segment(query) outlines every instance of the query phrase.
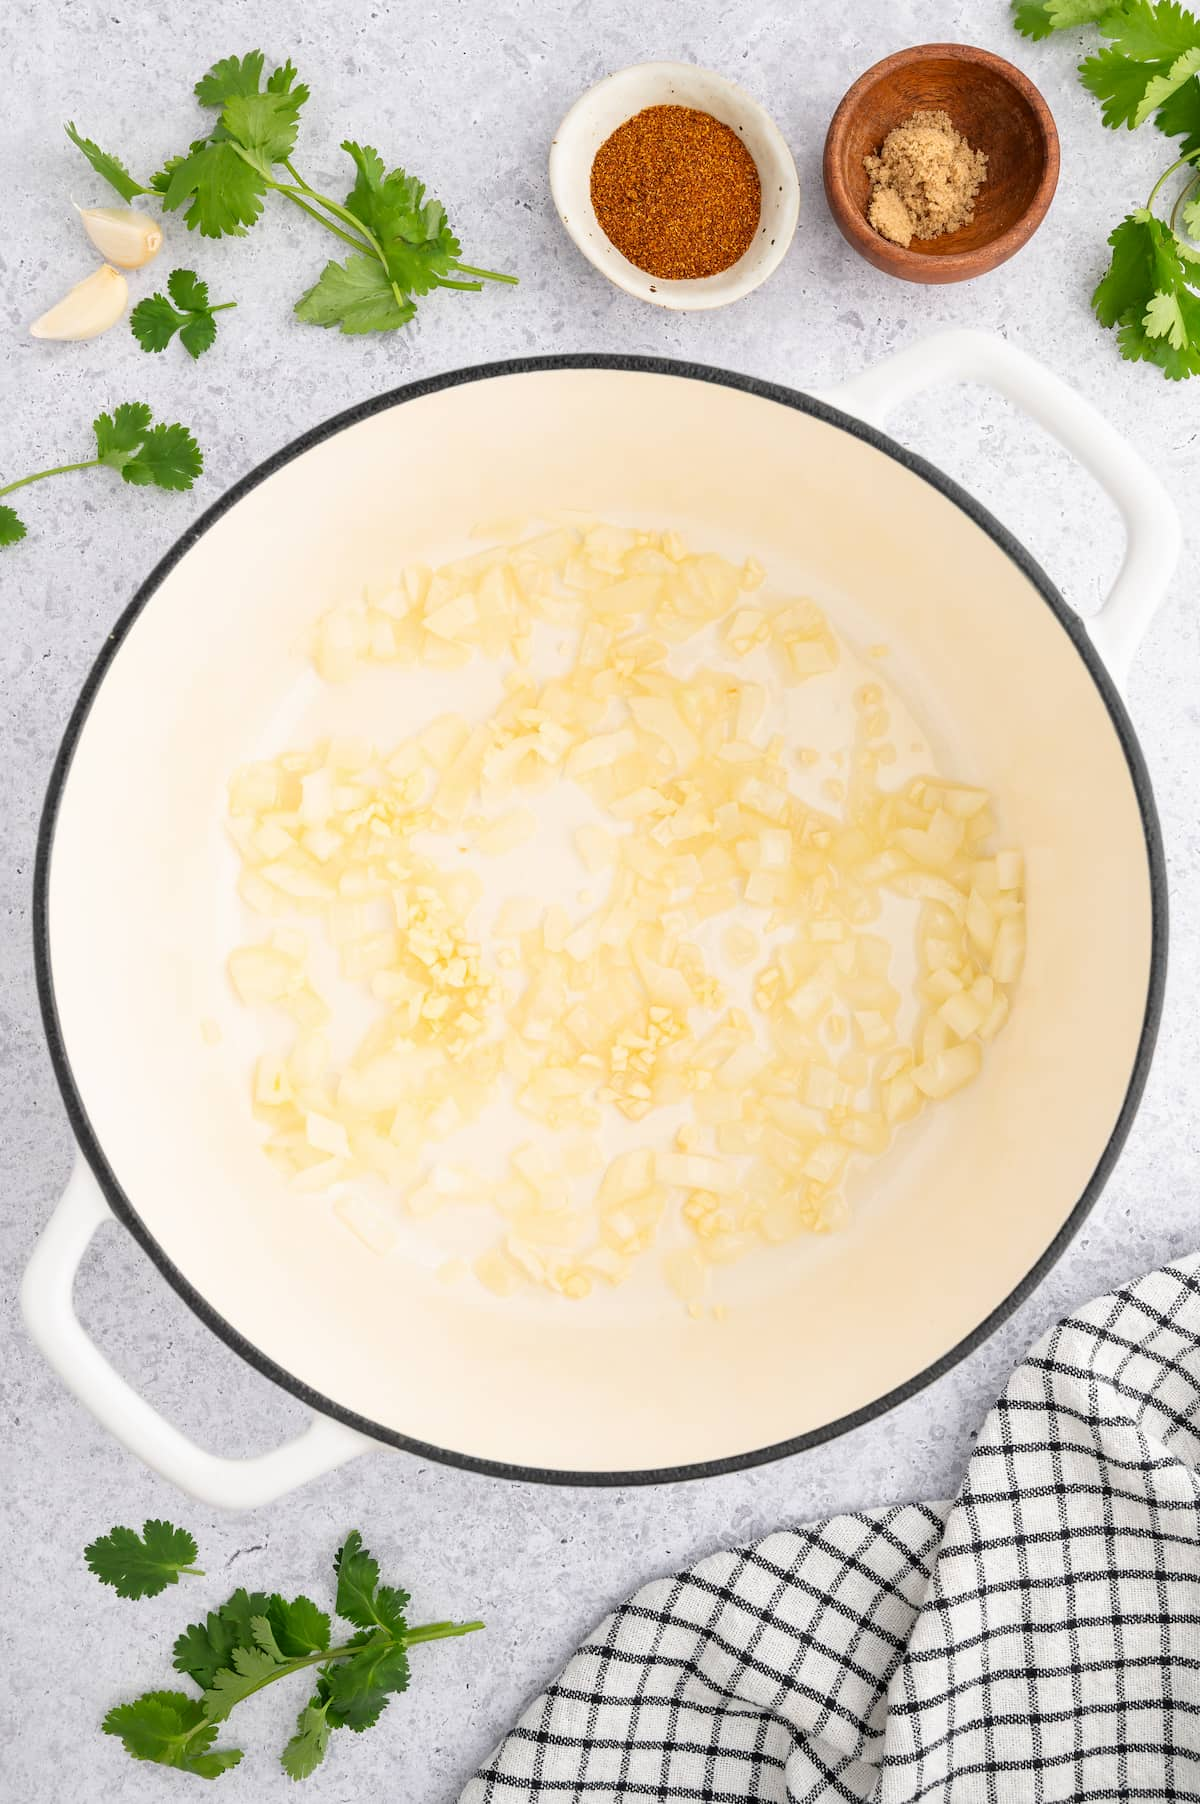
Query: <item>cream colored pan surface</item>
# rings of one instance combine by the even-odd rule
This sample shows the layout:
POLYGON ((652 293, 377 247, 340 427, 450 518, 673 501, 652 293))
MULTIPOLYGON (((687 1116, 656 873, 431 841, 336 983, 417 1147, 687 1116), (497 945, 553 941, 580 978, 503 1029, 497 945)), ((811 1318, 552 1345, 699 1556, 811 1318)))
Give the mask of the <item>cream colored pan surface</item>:
POLYGON ((997 1310, 1044 1256, 1091 1185, 1128 1099, 1153 1003, 1152 805, 1136 791, 1122 714, 1033 577, 961 504, 870 436, 758 390, 649 368, 533 367, 443 386, 357 419, 274 469, 189 543, 130 624, 93 697, 59 799, 47 886, 49 970, 61 1037, 58 1064, 111 1200, 129 1207, 202 1305, 289 1380, 385 1432, 466 1458, 555 1473, 627 1473, 723 1462, 827 1428, 926 1373, 997 1310), (573 1308, 539 1294, 500 1300, 475 1287, 449 1291, 417 1260, 380 1259, 347 1233, 320 1199, 296 1198, 265 1164, 248 1107, 248 1060, 235 1028, 214 1048, 200 1034, 202 1018, 225 1019, 233 860, 221 826, 233 767, 281 744, 311 676, 296 644, 319 611, 404 559, 452 554, 473 521, 581 507, 604 519, 659 519, 797 574, 844 626, 892 646, 894 678, 953 772, 997 792, 1008 834, 1028 855, 1029 954, 1015 1009, 977 1084, 912 1128, 858 1182, 846 1231, 757 1257, 739 1276, 725 1321, 691 1321, 667 1295, 573 1308))

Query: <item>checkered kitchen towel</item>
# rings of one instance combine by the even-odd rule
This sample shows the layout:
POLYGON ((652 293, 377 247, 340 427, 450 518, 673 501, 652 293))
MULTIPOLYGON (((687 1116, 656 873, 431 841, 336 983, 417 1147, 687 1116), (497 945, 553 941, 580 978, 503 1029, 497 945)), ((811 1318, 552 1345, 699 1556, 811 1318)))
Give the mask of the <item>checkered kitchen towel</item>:
POLYGON ((808 1804, 871 1800, 876 1804, 1048 1804, 1052 1800, 1200 1800, 1200 1257, 1191 1257, 1095 1302, 1057 1326, 1020 1365, 984 1425, 957 1501, 849 1515, 708 1557, 679 1575, 650 1583, 606 1619, 468 1785, 461 1804, 602 1804, 656 1799, 676 1804, 808 1804))

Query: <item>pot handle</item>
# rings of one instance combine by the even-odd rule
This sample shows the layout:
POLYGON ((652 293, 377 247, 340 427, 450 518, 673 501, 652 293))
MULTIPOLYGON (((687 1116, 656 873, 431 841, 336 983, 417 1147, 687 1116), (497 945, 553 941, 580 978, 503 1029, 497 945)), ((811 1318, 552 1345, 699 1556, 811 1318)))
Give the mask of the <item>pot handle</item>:
POLYGON ((373 1445, 367 1436, 319 1414, 300 1436, 268 1453, 244 1459, 220 1457, 198 1446, 157 1412, 111 1365, 85 1332, 73 1308, 73 1289, 77 1272, 95 1231, 113 1216, 86 1161, 79 1155, 61 1199, 37 1242, 21 1283, 20 1300, 25 1322, 34 1341, 65 1383, 93 1414, 131 1452, 183 1490, 207 1504, 230 1509, 250 1509, 270 1502, 349 1460, 373 1445))
POLYGON ((1133 655, 1164 596, 1178 559, 1181 539, 1178 515, 1162 484, 1132 445, 1080 394, 1049 369, 998 335, 974 330, 954 330, 924 338, 819 398, 875 426, 910 396, 938 382, 971 380, 998 391, 1044 426, 1103 486, 1122 515, 1126 534, 1125 552, 1118 575, 1100 610, 1083 624, 1118 687, 1124 689, 1133 655))

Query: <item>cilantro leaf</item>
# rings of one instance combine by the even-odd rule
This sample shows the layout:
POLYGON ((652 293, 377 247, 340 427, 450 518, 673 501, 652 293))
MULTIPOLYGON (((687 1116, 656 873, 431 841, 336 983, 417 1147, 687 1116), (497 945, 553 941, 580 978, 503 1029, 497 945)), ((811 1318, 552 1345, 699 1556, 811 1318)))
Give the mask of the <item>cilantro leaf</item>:
POLYGON ((1200 33, 1197 43, 1179 57, 1166 69, 1157 74, 1147 87, 1136 123, 1140 124, 1163 106, 1194 77, 1200 76, 1200 33))
POLYGON ((124 481, 141 486, 152 486, 175 491, 189 489, 203 470, 203 458, 195 439, 181 423, 167 424, 160 423, 152 427, 147 434, 137 455, 124 464, 121 471, 124 481))
POLYGON ((342 264, 332 261, 327 263, 316 284, 306 292, 296 304, 294 311, 300 320, 326 327, 339 327, 343 334, 351 335, 403 327, 416 315, 416 305, 408 298, 398 299, 387 272, 376 259, 356 252, 342 264))
POLYGON ((1169 293, 1159 292, 1152 296, 1141 319, 1133 311, 1123 320, 1117 336, 1122 355, 1130 361, 1148 361, 1158 366, 1169 380, 1183 380, 1200 373, 1200 296, 1185 287, 1169 293))
POLYGON ((189 489, 204 467, 204 455, 185 426, 151 426, 150 409, 143 400, 128 400, 111 415, 102 412, 91 427, 96 435, 97 461, 119 470, 125 479, 142 487, 152 484, 155 489, 189 489))
POLYGON ((185 311, 206 311, 210 306, 208 286, 192 270, 177 268, 170 272, 167 281, 168 294, 177 307, 185 311))
POLYGON ((1167 225, 1145 209, 1138 209, 1119 224, 1108 239, 1113 251, 1109 269, 1093 294, 1093 306, 1102 325, 1114 326, 1131 308, 1143 309, 1157 288, 1171 289, 1187 280, 1177 241, 1167 225))
POLYGON ((174 1665, 176 1670, 189 1676, 204 1690, 208 1689, 218 1671, 229 1665, 235 1648, 255 1646, 252 1621, 268 1615, 273 1599, 260 1592, 248 1593, 240 1587, 219 1610, 209 1613, 203 1622, 190 1625, 176 1640, 174 1648, 174 1665))
POLYGON ((144 351, 156 353, 164 350, 181 326, 185 323, 187 316, 177 311, 162 293, 156 293, 139 301, 130 314, 130 329, 144 351))
POLYGON ((331 1731, 326 1706, 316 1698, 308 1702, 299 1713, 296 1731, 286 1745, 280 1757, 284 1770, 292 1780, 300 1780, 309 1776, 324 1759, 331 1731))
POLYGON ((214 1780, 242 1760, 241 1749, 213 1749, 218 1732, 216 1724, 206 1718, 201 1701, 178 1691, 150 1692, 132 1702, 114 1707, 104 1716, 103 1732, 120 1737, 127 1752, 135 1759, 150 1761, 214 1780))
POLYGON ((226 1624, 220 1612, 210 1612, 204 1622, 190 1625, 175 1640, 173 1664, 177 1670, 193 1678, 205 1690, 217 1672, 228 1663, 237 1640, 230 1626, 226 1624))
POLYGON ((216 323, 210 311, 193 316, 181 328, 179 334, 180 342, 193 358, 197 358, 210 348, 215 341, 217 333, 216 323))
POLYGON ((1200 239, 1200 190, 1198 190, 1195 198, 1184 206, 1182 216, 1186 231, 1195 239, 1200 239))
POLYGON ((335 1607, 337 1614, 361 1629, 385 1628, 395 1635, 403 1634, 406 1627, 404 1611, 410 1599, 407 1593, 394 1587, 380 1587, 378 1563, 363 1546, 360 1531, 352 1530, 335 1556, 334 1568, 337 1579, 335 1607))
POLYGON ((152 415, 150 407, 143 403, 125 403, 117 407, 113 415, 102 413, 93 424, 100 461, 119 469, 125 456, 132 455, 151 423, 152 415))
POLYGON ((26 537, 27 529, 17 513, 11 506, 0 504, 0 547, 13 545, 26 537))
POLYGON ((386 234, 383 243, 389 275, 408 293, 423 295, 438 286, 439 279, 449 275, 453 264, 461 254, 461 244, 450 230, 444 210, 439 201, 428 201, 399 223, 395 231, 386 234))
POLYGON ((1101 28, 1104 36, 1128 57, 1142 61, 1167 62, 1200 45, 1200 21, 1174 0, 1121 0, 1121 4, 1108 7, 1101 28))
POLYGON ((284 64, 276 68, 268 79, 266 85, 267 91, 271 93, 286 93, 294 91, 301 103, 309 97, 310 91, 307 86, 296 82, 297 71, 289 58, 284 64))
POLYGON ((1149 115, 1141 112, 1148 84, 1155 72, 1154 67, 1125 57, 1120 51, 1107 47, 1084 61, 1079 67, 1081 81, 1102 104, 1102 120, 1111 130, 1123 126, 1132 129, 1149 115))
POLYGON ((376 1594, 376 1608, 380 1622, 395 1634, 401 1634, 407 1630, 406 1612, 411 1595, 402 1589, 390 1586, 380 1586, 376 1594))
MULTIPOLYGON (((279 1657, 277 1649, 258 1646, 247 1647, 239 1646, 232 1651, 230 1666, 215 1673, 211 1683, 204 1691, 203 1706, 205 1715, 212 1722, 224 1721, 233 1708, 275 1677, 286 1663, 279 1657)), ((255 1619, 266 1627, 265 1619, 255 1619)))
POLYGON ((195 85, 194 94, 203 106, 221 109, 231 97, 258 93, 264 64, 264 54, 256 49, 243 57, 232 56, 222 59, 212 66, 195 85))
POLYGON ((268 1617, 264 1615, 252 1618, 251 1627, 255 1645, 262 1651, 268 1655, 276 1666, 287 1664, 289 1658, 280 1647, 268 1617))
MULTIPOLYGON (((161 168, 151 178, 149 192, 154 194, 161 200, 168 188, 173 175, 186 159, 184 155, 180 154, 168 158, 161 168)), ((191 146, 192 151, 200 148, 207 140, 201 140, 191 146)))
POLYGON ((1200 261, 1193 261, 1168 225, 1143 208, 1122 220, 1109 239, 1113 253, 1109 268, 1093 295, 1093 306, 1102 325, 1117 326, 1120 351, 1127 360, 1153 362, 1170 380, 1178 380, 1200 373, 1200 298, 1193 285, 1200 284, 1200 261))
POLYGON ((194 359, 211 347, 218 333, 214 313, 234 307, 237 303, 227 302, 213 308, 209 301, 207 284, 189 270, 175 268, 168 277, 167 286, 170 298, 157 292, 139 302, 130 313, 130 328, 144 352, 161 352, 176 334, 194 359))
POLYGON ((330 1701, 328 1708, 329 1720, 332 1728, 347 1728, 353 1733, 360 1733, 376 1724, 388 1703, 387 1692, 377 1690, 358 1694, 340 1706, 330 1701))
POLYGON ((231 141, 205 140, 194 146, 188 156, 161 173, 166 179, 161 191, 163 211, 175 211, 188 202, 185 218, 189 229, 199 229, 202 236, 243 235, 260 217, 268 183, 265 174, 248 161, 242 151, 231 141))
POLYGON ((254 1646, 253 1624, 257 1619, 266 1615, 270 1606, 269 1596, 260 1592, 248 1592, 240 1586, 221 1608, 219 1613, 223 1621, 235 1634, 235 1645, 254 1646))
POLYGON ((104 151, 93 141, 81 135, 71 121, 65 128, 67 135, 86 158, 94 169, 128 204, 138 196, 152 191, 135 180, 118 158, 104 151))
POLYGON ((276 1593, 270 1599, 265 1612, 278 1645, 286 1657, 298 1657, 329 1650, 331 1618, 304 1595, 288 1602, 276 1593))
POLYGON ((379 1584, 379 1568, 377 1562, 364 1547, 360 1532, 352 1529, 336 1553, 333 1561, 337 1584, 335 1607, 337 1614, 361 1629, 376 1626, 375 1594, 379 1584))
POLYGON ((308 91, 301 87, 290 91, 234 96, 226 103, 220 120, 228 134, 264 165, 282 162, 291 156, 297 136, 299 111, 308 91))
MULTIPOLYGON (((1170 292, 1158 291, 1152 296, 1147 306, 1142 323, 1148 337, 1165 337, 1173 349, 1182 350, 1189 348, 1190 340, 1184 309, 1185 289, 1170 292)), ((1196 297, 1199 308, 1200 297, 1196 297)))
POLYGON ((1035 40, 1043 39, 1056 31, 1098 21, 1111 10, 1113 0, 1013 0, 1012 10, 1016 29, 1024 35, 1035 40))
POLYGON ((1145 209, 1139 209, 1122 220, 1107 239, 1113 253, 1108 270, 1093 293, 1092 305, 1102 325, 1113 328, 1131 307, 1144 306, 1146 297, 1154 289, 1157 251, 1156 219, 1145 209))
POLYGON ((388 1702, 388 1693, 382 1690, 356 1691, 346 1695, 339 1704, 333 1701, 332 1676, 334 1669, 332 1664, 320 1670, 314 1702, 320 1702, 326 1710, 331 1728, 348 1728, 354 1733, 360 1733, 377 1722, 388 1702))
POLYGON ((242 1636, 229 1653, 229 1663, 212 1673, 204 1693, 204 1708, 210 1720, 222 1720, 238 1703, 274 1679, 310 1663, 312 1654, 327 1651, 330 1619, 306 1598, 301 1598, 290 1604, 274 1594, 269 1601, 266 1614, 252 1616, 249 1621, 249 1637, 242 1636))
MULTIPOLYGON (((177 1583, 181 1573, 188 1572, 203 1576, 194 1565, 198 1552, 196 1543, 191 1534, 162 1520, 149 1519, 144 1522, 141 1537, 129 1527, 118 1526, 87 1546, 84 1557, 89 1568, 104 1584, 114 1586, 119 1596, 131 1599, 157 1595, 169 1585, 177 1583)), ((100 432, 97 422, 97 439, 99 444, 100 432)), ((125 410, 117 409, 118 418, 125 410)))
POLYGON ((383 163, 376 149, 347 140, 341 146, 356 164, 356 183, 346 199, 346 207, 371 230, 383 248, 389 275, 406 294, 424 295, 438 285, 438 279, 448 276, 462 249, 449 227, 443 206, 436 200, 426 200, 424 185, 398 168, 385 176, 383 163))
POLYGON ((354 141, 344 140, 340 146, 353 160, 357 172, 354 186, 346 198, 345 206, 370 228, 376 223, 386 172, 384 163, 378 152, 371 146, 361 146, 354 141))
POLYGON ((1107 12, 1100 26, 1110 45, 1080 65, 1082 83, 1101 101, 1103 122, 1110 127, 1137 127, 1158 110, 1200 70, 1200 22, 1173 0, 1129 0, 1107 12))
POLYGON ((151 485, 176 490, 189 488, 203 469, 203 456, 190 432, 179 423, 151 425, 151 409, 144 403, 127 403, 118 407, 113 415, 101 414, 94 423, 99 462, 118 470, 125 481, 141 486, 151 485))
POLYGON ((327 1669, 330 1707, 348 1726, 355 1727, 354 1717, 361 1710, 372 1711, 375 1720, 387 1695, 405 1690, 409 1681, 409 1660, 404 1646, 387 1634, 379 1634, 364 1641, 361 1652, 333 1664, 327 1669))
POLYGON ((221 109, 221 119, 209 142, 216 144, 227 138, 238 143, 263 170, 290 157, 295 144, 299 112, 309 95, 307 86, 296 81, 296 70, 290 60, 273 71, 263 92, 260 85, 265 61, 261 51, 254 51, 241 58, 231 56, 215 64, 196 85, 195 93, 203 105, 221 109))
POLYGON ((1200 76, 1178 88, 1166 99, 1157 112, 1155 122, 1159 130, 1168 136, 1183 136, 1183 141, 1179 147, 1180 155, 1193 156, 1200 151, 1200 76))

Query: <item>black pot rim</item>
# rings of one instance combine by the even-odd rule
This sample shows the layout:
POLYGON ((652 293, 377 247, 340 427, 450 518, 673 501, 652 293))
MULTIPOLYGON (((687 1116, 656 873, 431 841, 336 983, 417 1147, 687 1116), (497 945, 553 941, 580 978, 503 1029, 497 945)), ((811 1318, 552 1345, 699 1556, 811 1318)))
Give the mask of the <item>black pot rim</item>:
POLYGON ((38 998, 52 1063, 73 1132, 113 1212, 199 1319, 252 1367, 321 1415, 331 1417, 382 1444, 475 1473, 520 1481, 588 1488, 659 1484, 726 1475, 791 1456, 847 1433, 912 1398, 981 1346, 1030 1294, 1063 1253, 1089 1213, 1115 1164, 1132 1124, 1148 1075, 1161 1015, 1166 973, 1168 924, 1166 871, 1159 823, 1148 771, 1127 711, 1081 620, 1021 543, 984 506, 929 462, 899 445, 878 429, 806 394, 754 377, 667 358, 581 353, 500 360, 421 379, 360 402, 296 438, 235 483, 184 532, 134 594, 97 656, 70 716, 52 771, 40 821, 35 860, 33 933, 38 998), (577 369, 610 370, 674 376, 738 390, 811 416, 871 445, 929 483, 978 525, 1030 581, 1071 641, 1105 704, 1128 766, 1144 830, 1151 893, 1152 935, 1146 1010, 1122 1108, 1088 1182, 1056 1236, 1023 1279, 974 1330, 922 1371, 863 1407, 806 1433, 734 1456, 675 1467, 611 1472, 559 1470, 511 1464, 434 1446, 368 1419, 324 1396, 272 1361, 220 1315, 160 1247, 125 1194, 93 1130, 67 1054, 57 1011, 49 943, 48 896, 50 862, 60 802, 83 728, 109 665, 138 617, 175 566, 206 531, 239 501, 287 463, 348 427, 411 400, 492 377, 577 369))

